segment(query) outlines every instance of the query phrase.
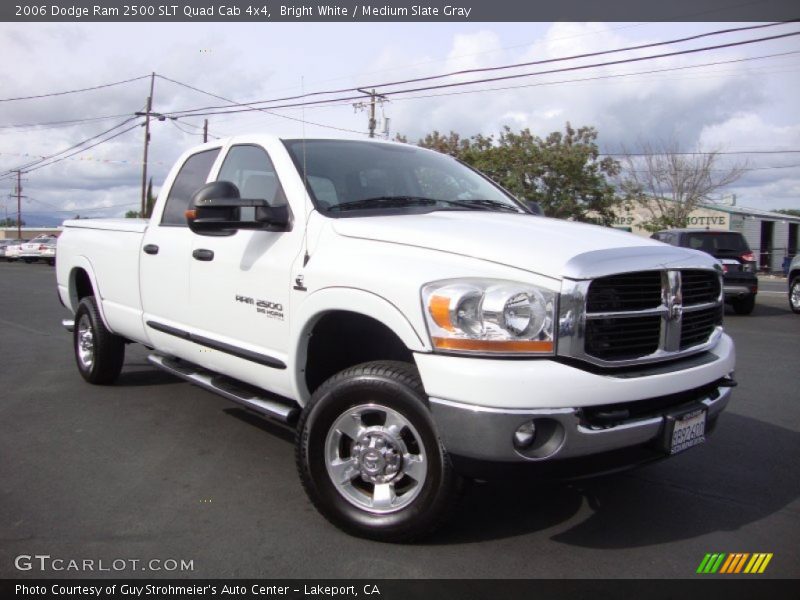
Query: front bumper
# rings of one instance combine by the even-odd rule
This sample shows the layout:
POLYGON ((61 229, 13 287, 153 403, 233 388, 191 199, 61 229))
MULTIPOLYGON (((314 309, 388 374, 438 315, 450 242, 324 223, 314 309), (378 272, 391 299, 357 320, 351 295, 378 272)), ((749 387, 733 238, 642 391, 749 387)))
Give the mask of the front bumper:
POLYGON ((431 408, 445 447, 451 453, 460 457, 502 462, 557 460, 589 456, 660 441, 663 435, 667 414, 679 406, 685 407, 704 406, 707 411, 707 423, 714 422, 729 401, 731 391, 729 386, 698 390, 695 399, 689 399, 640 418, 624 418, 606 425, 588 422, 582 409, 567 409, 506 411, 460 404, 434 398, 430 399, 431 408), (522 451, 515 450, 513 436, 518 427, 532 419, 537 425, 537 440, 532 447, 522 451))
POLYGON ((637 371, 588 370, 553 360, 501 360, 422 354, 416 356, 419 371, 430 400, 431 410, 444 446, 454 456, 502 462, 532 462, 588 456, 659 441, 663 434, 667 414, 677 409, 703 405, 707 411, 707 424, 711 425, 728 403, 730 395, 729 378, 734 371, 735 355, 732 340, 724 334, 716 347, 702 355, 663 365, 648 365, 637 371), (531 448, 519 452, 513 445, 514 432, 523 424, 532 420, 537 423, 537 439, 531 448))

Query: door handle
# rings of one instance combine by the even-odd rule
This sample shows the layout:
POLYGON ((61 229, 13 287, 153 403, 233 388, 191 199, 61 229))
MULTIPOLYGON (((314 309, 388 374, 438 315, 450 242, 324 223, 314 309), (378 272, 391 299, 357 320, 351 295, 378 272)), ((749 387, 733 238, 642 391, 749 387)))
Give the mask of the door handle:
POLYGON ((213 260, 214 256, 214 252, 210 250, 206 249, 195 249, 192 254, 193 258, 200 261, 209 261, 213 260))
POLYGON ((159 250, 159 246, 154 244, 148 244, 143 247, 143 251, 147 254, 151 255, 155 255, 158 254, 159 250))

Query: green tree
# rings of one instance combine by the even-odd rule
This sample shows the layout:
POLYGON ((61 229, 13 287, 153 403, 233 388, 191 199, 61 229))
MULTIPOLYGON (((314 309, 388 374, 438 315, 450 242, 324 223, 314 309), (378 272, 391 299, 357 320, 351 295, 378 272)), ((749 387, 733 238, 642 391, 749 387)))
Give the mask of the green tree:
POLYGON ((140 211, 130 210, 125 213, 125 218, 139 218, 140 216, 140 211))
POLYGON ((608 225, 612 223, 620 199, 609 179, 619 174, 619 164, 611 158, 600 158, 596 141, 598 132, 592 127, 574 128, 567 122, 564 132, 554 132, 543 138, 536 136, 527 128, 516 133, 506 126, 497 136, 480 134, 466 138, 455 132, 444 135, 436 130, 418 141, 418 145, 451 155, 476 168, 520 198, 537 201, 548 216, 586 221, 599 221, 608 225))
MULTIPOLYGON (((0 227, 17 227, 17 220, 13 218, 5 218, 0 221, 0 227)), ((22 220, 20 225, 23 226, 26 224, 24 220, 22 220)))
POLYGON ((791 216, 800 217, 800 209, 778 209, 773 212, 784 214, 791 216))

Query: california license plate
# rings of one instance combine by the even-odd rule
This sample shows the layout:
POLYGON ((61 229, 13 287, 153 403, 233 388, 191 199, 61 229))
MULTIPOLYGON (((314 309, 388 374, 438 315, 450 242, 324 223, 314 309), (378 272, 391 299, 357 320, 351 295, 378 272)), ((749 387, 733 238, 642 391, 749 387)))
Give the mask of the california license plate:
POLYGON ((691 411, 673 415, 667 415, 666 420, 665 450, 670 454, 676 454, 702 443, 705 441, 706 418, 706 408, 698 408, 691 411))

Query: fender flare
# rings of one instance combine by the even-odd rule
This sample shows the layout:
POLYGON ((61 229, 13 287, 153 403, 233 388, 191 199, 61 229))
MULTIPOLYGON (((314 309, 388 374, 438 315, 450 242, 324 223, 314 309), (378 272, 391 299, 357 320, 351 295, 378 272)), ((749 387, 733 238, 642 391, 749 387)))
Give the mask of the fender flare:
POLYGON ((78 256, 73 258, 72 263, 69 268, 68 283, 68 291, 70 307, 73 313, 77 312, 78 301, 76 285, 75 281, 76 277, 76 273, 79 269, 85 271, 90 281, 91 286, 97 301, 98 310, 105 327, 110 331, 114 332, 109 326, 103 307, 102 297, 95 273, 90 260, 84 256, 78 256))
POLYGON ((430 346, 425 335, 418 332, 398 307, 383 297, 363 289, 346 287, 330 287, 315 291, 297 305, 291 318, 292 322, 291 334, 292 346, 289 352, 293 364, 291 385, 300 404, 305 405, 311 395, 305 383, 304 368, 307 356, 308 343, 312 329, 318 320, 327 313, 337 311, 353 312, 374 319, 392 331, 411 352, 430 352, 430 346))

